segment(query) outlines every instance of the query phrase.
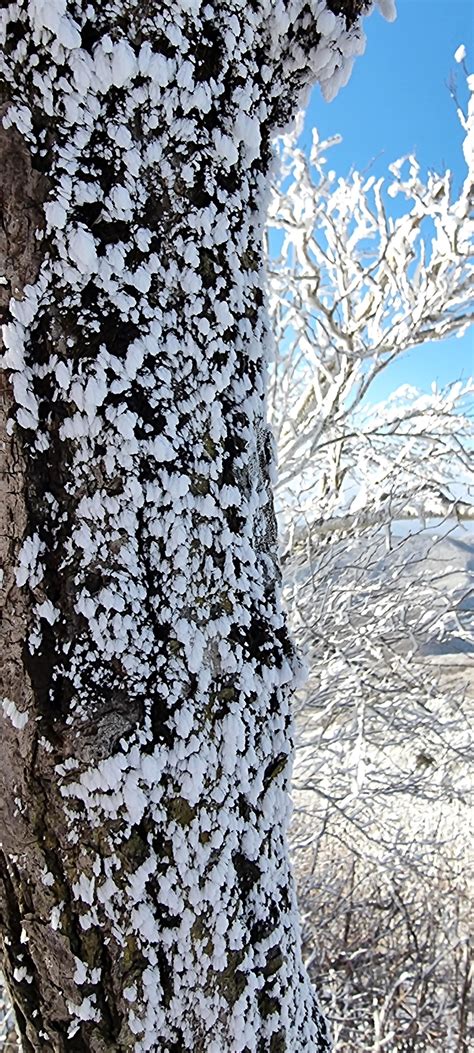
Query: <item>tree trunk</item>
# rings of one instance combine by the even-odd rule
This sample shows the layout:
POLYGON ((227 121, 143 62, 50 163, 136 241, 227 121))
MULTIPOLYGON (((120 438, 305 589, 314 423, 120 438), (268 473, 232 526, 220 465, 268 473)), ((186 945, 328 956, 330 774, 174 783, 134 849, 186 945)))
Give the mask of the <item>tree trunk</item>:
POLYGON ((265 419, 265 360, 269 341, 261 242, 271 134, 294 111, 324 44, 359 40, 351 25, 364 3, 332 3, 349 15, 317 24, 318 6, 229 3, 216 11, 193 0, 163 6, 155 2, 76 5, 54 0, 2 8, 5 129, 1 141, 6 202, 2 234, 6 264, 2 430, 3 710, 0 762, 3 806, 0 875, 3 964, 25 1051, 303 1052, 329 1049, 327 1033, 301 962, 295 899, 286 850, 291 743, 290 686, 295 662, 281 609, 271 489, 272 445, 265 419))

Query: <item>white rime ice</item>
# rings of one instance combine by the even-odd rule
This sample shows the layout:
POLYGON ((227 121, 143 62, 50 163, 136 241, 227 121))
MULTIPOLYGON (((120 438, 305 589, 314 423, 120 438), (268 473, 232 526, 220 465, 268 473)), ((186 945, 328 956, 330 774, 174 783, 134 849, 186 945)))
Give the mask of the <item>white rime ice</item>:
POLYGON ((15 702, 7 698, 2 698, 2 708, 4 717, 8 718, 16 729, 22 730, 27 723, 29 718, 28 713, 19 711, 16 706, 15 702))
POLYGON ((397 16, 396 5, 395 0, 376 0, 376 3, 381 13, 386 20, 391 22, 395 21, 397 16))
MULTIPOLYGON (((274 478, 273 441, 266 422, 266 371, 270 348, 262 243, 273 135, 289 123, 315 80, 326 98, 334 97, 364 47, 363 31, 322 0, 232 0, 222 9, 190 0, 147 3, 20 0, 0 10, 1 63, 12 103, 4 123, 20 132, 48 180, 40 275, 13 300, 4 335, 4 364, 13 383, 16 438, 24 445, 32 480, 27 533, 17 558, 16 583, 32 599, 28 667, 41 698, 35 766, 44 823, 54 823, 55 853, 31 830, 24 843, 35 844, 39 894, 29 912, 39 920, 26 945, 33 975, 47 953, 63 967, 52 998, 43 997, 37 1041, 54 1048, 55 1009, 68 1024, 68 1040, 90 1049, 224 1053, 322 1053, 330 1048, 327 1032, 302 964, 296 906, 286 847, 291 746, 290 688, 298 668, 282 613, 270 479, 274 478), (114 990, 115 1013, 106 1008, 114 990)), ((28 871, 28 855, 14 841, 5 850, 12 866, 28 871)), ((2 712, 21 732, 27 717, 6 698, 2 712)), ((394 5, 385 0, 382 13, 392 18, 394 5)))

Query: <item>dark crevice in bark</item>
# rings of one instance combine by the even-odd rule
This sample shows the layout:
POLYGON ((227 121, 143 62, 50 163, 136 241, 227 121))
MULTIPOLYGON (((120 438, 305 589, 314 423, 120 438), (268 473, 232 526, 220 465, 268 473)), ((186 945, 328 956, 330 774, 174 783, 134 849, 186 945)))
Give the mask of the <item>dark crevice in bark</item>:
POLYGON ((353 25, 365 10, 369 8, 371 0, 326 0, 328 8, 338 15, 342 15, 345 19, 347 28, 353 25))
POLYGON ((4 853, 0 849, 0 886, 2 894, 0 898, 0 918, 1 932, 9 936, 3 938, 2 959, 2 968, 12 1001, 19 1030, 22 1037, 23 1049, 31 1053, 35 1053, 34 1047, 30 1044, 27 1034, 27 1024, 34 1014, 37 1028, 41 1031, 42 1023, 40 993, 38 989, 38 979, 35 964, 28 952, 28 947, 22 941, 21 912, 19 906, 19 892, 22 886, 17 873, 15 877, 15 885, 10 876, 9 867, 4 853), (25 979, 19 983, 13 976, 19 960, 24 963, 30 981, 25 979))

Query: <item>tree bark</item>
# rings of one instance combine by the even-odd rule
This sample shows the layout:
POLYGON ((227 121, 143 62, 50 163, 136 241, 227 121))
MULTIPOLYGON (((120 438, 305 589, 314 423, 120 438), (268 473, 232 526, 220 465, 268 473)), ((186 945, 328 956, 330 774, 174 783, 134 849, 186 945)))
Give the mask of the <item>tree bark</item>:
MULTIPOLYGON (((5 204, 2 235, 6 263, 2 440, 3 681, 1 771, 3 809, 0 878, 3 965, 25 1050, 285 1053, 329 1049, 327 1031, 301 961, 295 898, 286 849, 291 742, 290 688, 296 663, 281 609, 272 495, 273 446, 265 418, 265 366, 269 340, 261 240, 272 132, 295 112, 326 38, 318 25, 321 3, 200 5, 195 1, 75 5, 53 0, 48 4, 18 3, 2 9, 5 128, 1 140, 5 204)), ((357 40, 356 18, 364 3, 336 3, 332 42, 357 40)))

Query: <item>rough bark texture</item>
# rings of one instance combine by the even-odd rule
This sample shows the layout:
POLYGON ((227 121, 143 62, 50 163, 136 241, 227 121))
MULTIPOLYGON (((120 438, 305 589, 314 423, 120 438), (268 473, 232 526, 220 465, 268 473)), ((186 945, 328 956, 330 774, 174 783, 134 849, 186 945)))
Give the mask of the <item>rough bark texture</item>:
POLYGON ((350 25, 364 4, 330 4, 350 16, 332 21, 323 5, 221 4, 90 4, 86 9, 59 1, 46 5, 18 3, 2 11, 7 118, 0 145, 7 202, 1 233, 6 264, 5 374, 1 390, 3 653, 1 913, 4 966, 25 1050, 293 1053, 329 1049, 325 1026, 301 963, 297 919, 285 840, 291 735, 289 696, 295 661, 280 607, 275 528, 271 496, 272 444, 265 421, 265 365, 268 341, 261 240, 271 134, 293 111, 317 64, 326 87, 358 40, 350 25), (325 46, 334 66, 324 79, 321 62, 325 46))
MULTIPOLYGON (((24 661, 25 640, 31 615, 31 599, 24 590, 16 589, 15 570, 21 545, 27 530, 26 494, 27 474, 21 434, 11 428, 11 415, 14 404, 13 390, 6 371, 0 372, 0 654, 0 697, 5 702, 14 699, 19 712, 34 712, 34 695, 24 661)), ((20 875, 10 863, 10 870, 3 859, 0 865, 0 883, 3 939, 8 952, 3 958, 3 970, 13 998, 18 1025, 23 1033, 26 1027, 25 1015, 36 1010, 35 994, 25 984, 18 995, 14 972, 22 958, 22 921, 31 906, 25 877, 38 881, 38 853, 35 834, 39 829, 31 820, 32 807, 30 778, 36 751, 35 723, 30 720, 28 728, 19 729, 9 718, 2 720, 0 764, 1 842, 27 854, 29 868, 20 875), (30 817, 26 817, 21 801, 29 801, 30 817)), ((30 149, 16 129, 0 129, 1 200, 0 254, 5 282, 0 288, 0 305, 3 323, 7 317, 10 298, 21 297, 24 287, 37 279, 42 256, 40 245, 34 234, 44 226, 43 206, 48 190, 48 181, 32 167, 30 149)))

